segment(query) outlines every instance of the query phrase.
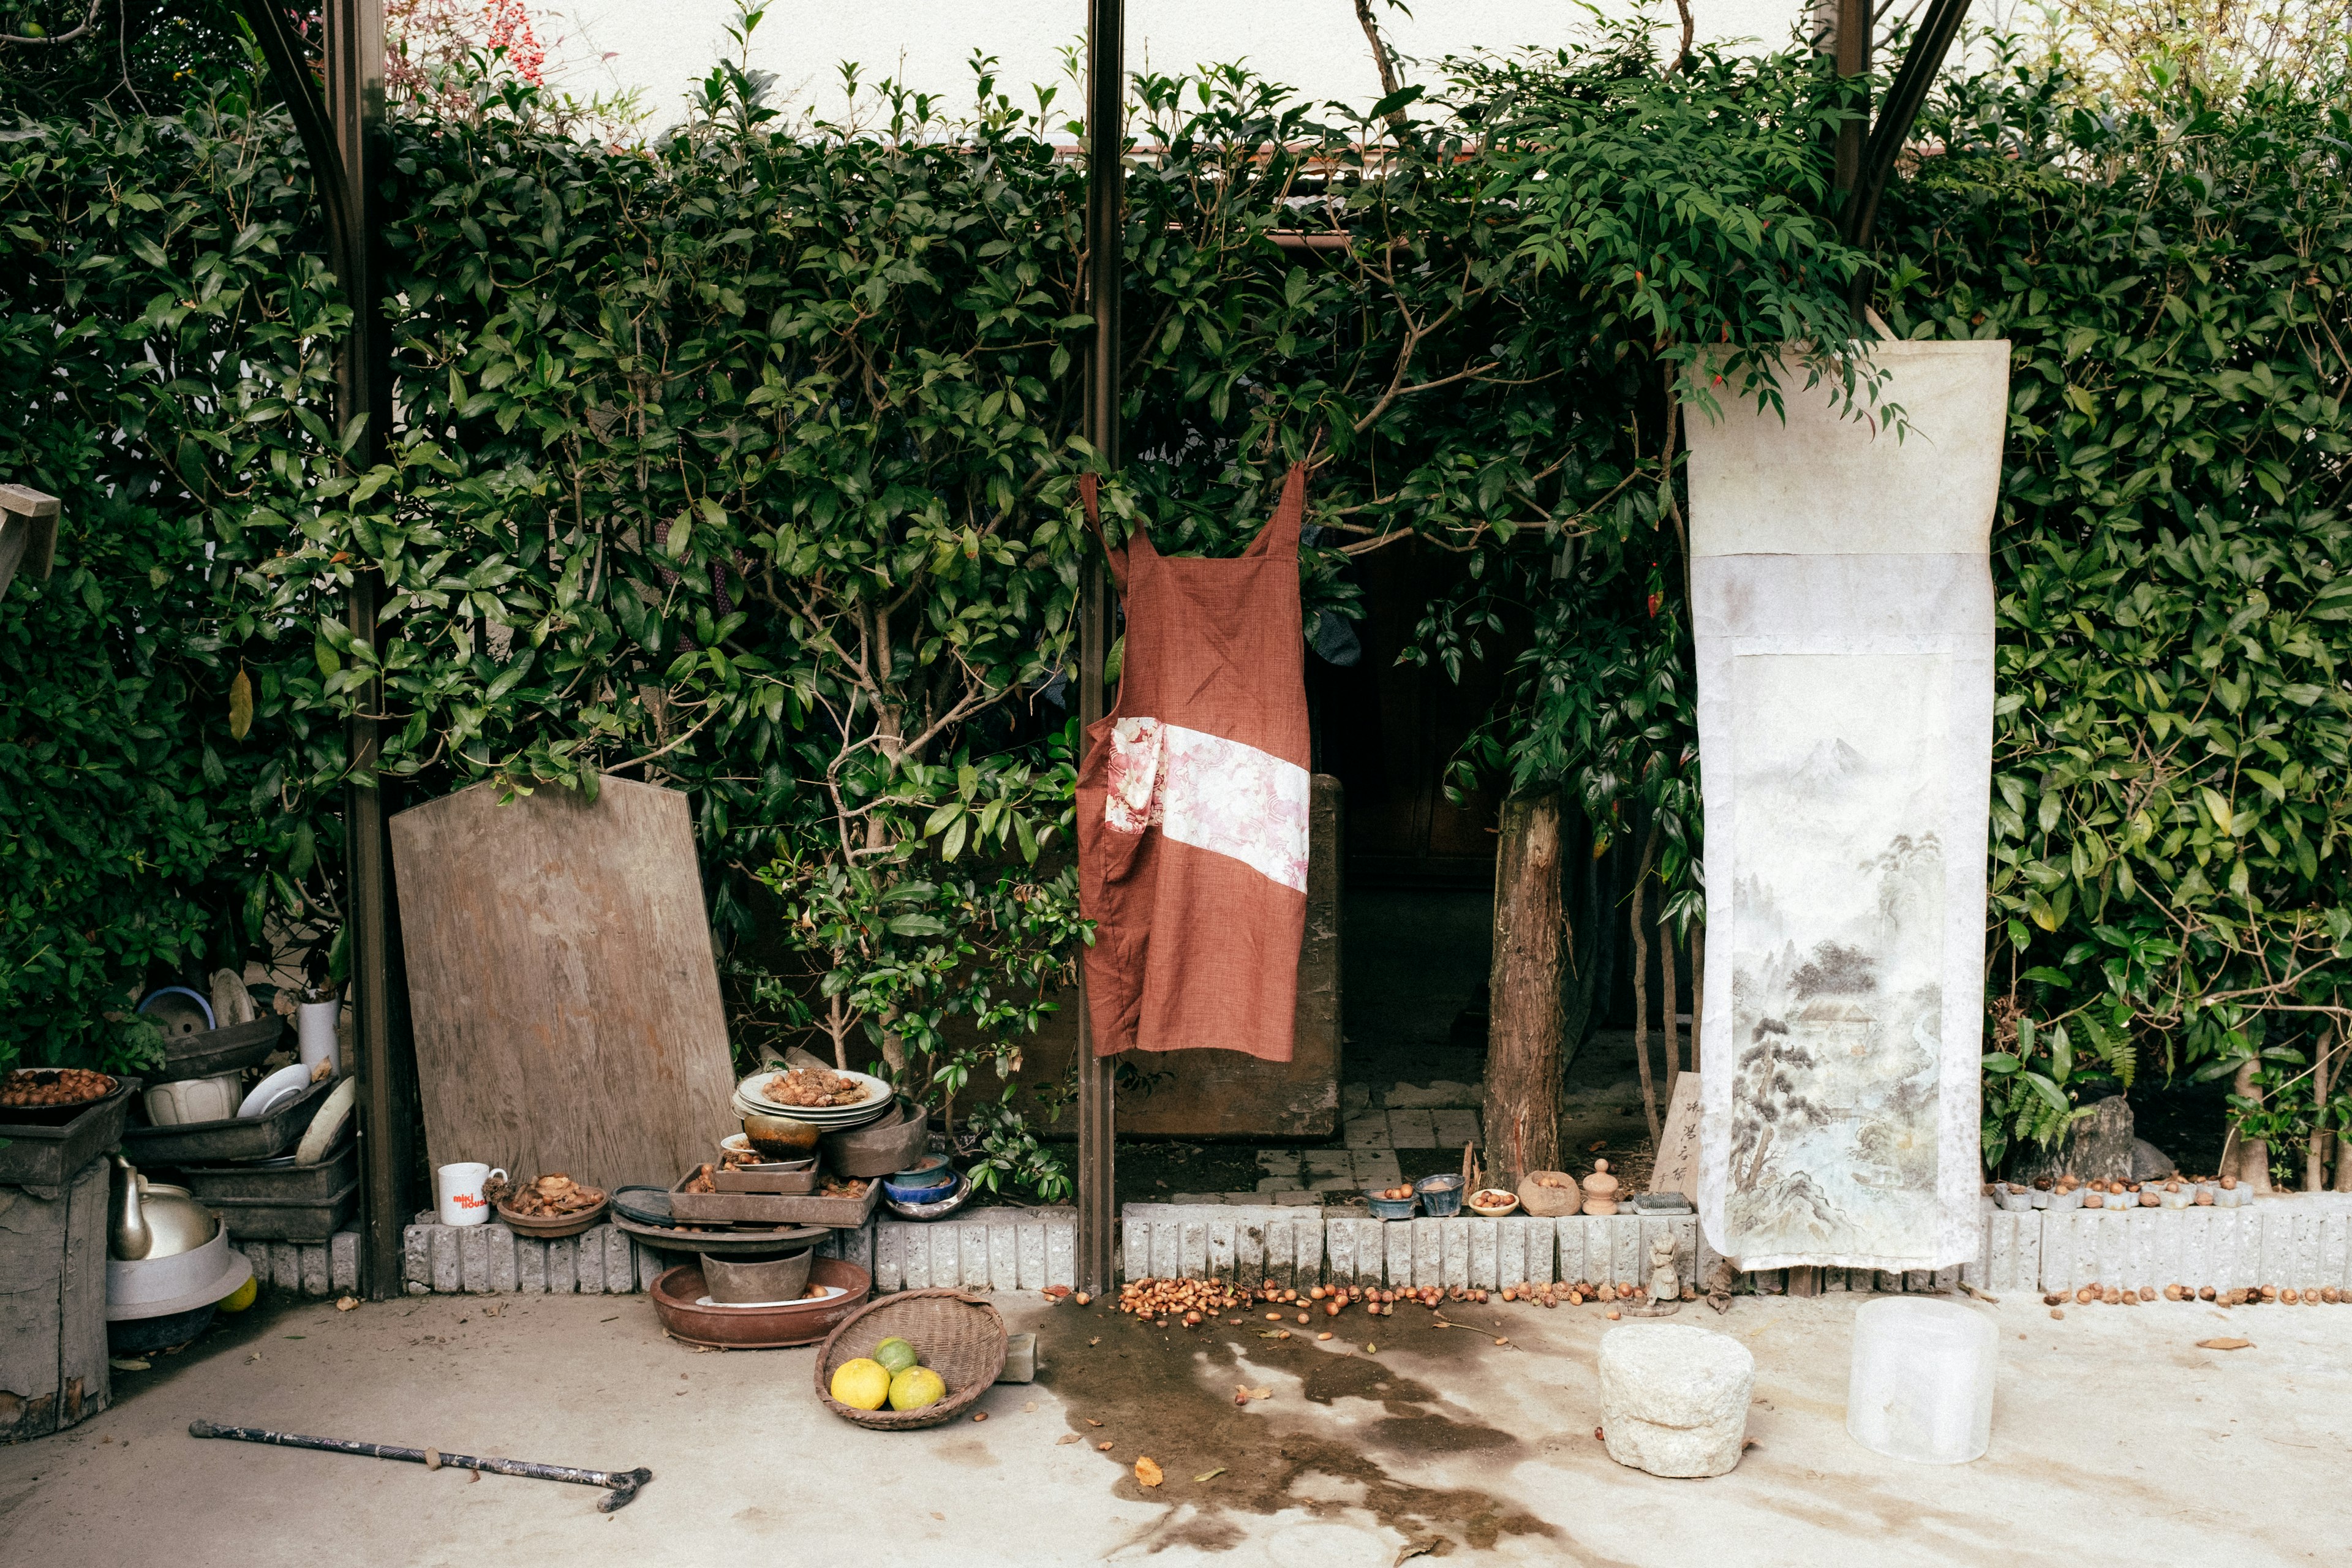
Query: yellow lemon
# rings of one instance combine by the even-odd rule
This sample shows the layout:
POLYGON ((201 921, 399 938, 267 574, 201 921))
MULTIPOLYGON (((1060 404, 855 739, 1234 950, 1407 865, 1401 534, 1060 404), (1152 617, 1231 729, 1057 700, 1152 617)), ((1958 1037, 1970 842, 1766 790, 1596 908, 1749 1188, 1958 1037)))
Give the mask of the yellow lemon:
POLYGON ((888 1401, 893 1410, 905 1411, 920 1409, 935 1404, 945 1396, 947 1390, 940 1375, 933 1370, 918 1365, 907 1368, 891 1378, 888 1390, 888 1401))
POLYGON ((255 1279, 249 1277, 236 1290, 218 1303, 218 1310, 233 1313, 241 1312, 252 1305, 257 1295, 257 1285, 255 1279))
POLYGON ((914 1347, 903 1338, 892 1337, 880 1342, 874 1349, 871 1358, 884 1366, 894 1375, 918 1363, 919 1357, 914 1347))
POLYGON ((830 1385, 831 1396, 844 1405, 861 1410, 879 1409, 892 1391, 892 1378, 888 1370, 873 1359, 858 1358, 844 1363, 835 1373, 830 1385))

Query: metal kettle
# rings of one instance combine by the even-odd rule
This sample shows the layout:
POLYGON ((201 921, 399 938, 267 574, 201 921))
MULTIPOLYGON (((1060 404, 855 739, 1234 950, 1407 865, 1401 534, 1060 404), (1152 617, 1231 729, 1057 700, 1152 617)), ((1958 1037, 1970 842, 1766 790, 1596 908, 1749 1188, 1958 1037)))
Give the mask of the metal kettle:
POLYGON ((109 1251, 111 1258, 123 1262, 163 1258, 193 1251, 211 1241, 219 1229, 219 1220, 184 1187, 150 1182, 119 1152, 110 1157, 113 1167, 110 1208, 109 1251))

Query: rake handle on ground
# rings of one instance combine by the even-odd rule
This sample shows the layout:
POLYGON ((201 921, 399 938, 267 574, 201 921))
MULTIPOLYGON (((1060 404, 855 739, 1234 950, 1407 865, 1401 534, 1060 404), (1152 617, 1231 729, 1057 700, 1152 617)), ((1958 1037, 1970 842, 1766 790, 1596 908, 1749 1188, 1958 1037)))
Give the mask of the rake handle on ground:
POLYGON ((261 1428, 226 1426, 198 1419, 189 1426, 192 1437, 220 1438, 454 1468, 604 1488, 613 1494, 600 1500, 599 1510, 610 1513, 626 1505, 653 1477, 649 1468, 610 1471, 434 1451, 415 1447, 302 1435, 261 1428))

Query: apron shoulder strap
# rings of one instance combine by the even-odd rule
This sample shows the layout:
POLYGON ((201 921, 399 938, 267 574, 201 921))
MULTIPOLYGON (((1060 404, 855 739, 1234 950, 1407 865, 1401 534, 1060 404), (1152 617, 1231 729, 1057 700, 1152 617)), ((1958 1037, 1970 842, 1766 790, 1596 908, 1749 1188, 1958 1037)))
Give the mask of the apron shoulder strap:
POLYGON ((1126 590, 1127 570, 1127 551, 1110 548, 1101 525, 1098 506, 1099 477, 1092 472, 1079 476, 1079 491, 1087 525, 1103 553, 1115 590, 1123 595, 1126 590))
POLYGON ((1297 555, 1303 524, 1307 468, 1294 463, 1286 477, 1275 511, 1244 554, 1248 555, 1286 554, 1297 555))

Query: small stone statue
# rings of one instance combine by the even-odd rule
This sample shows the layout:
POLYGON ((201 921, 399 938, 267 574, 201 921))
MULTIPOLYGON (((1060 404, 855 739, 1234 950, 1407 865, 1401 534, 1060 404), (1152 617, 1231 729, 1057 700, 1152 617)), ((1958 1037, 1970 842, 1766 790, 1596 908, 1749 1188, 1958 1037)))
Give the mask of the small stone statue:
POLYGON ((1584 1195, 1582 1209, 1586 1215, 1606 1215, 1617 1213, 1618 1179, 1609 1173, 1609 1163, 1604 1159, 1595 1161, 1594 1173, 1581 1182, 1584 1195))
POLYGON ((1679 1310, 1681 1292, 1678 1267, 1678 1243, 1672 1234, 1656 1237, 1650 1245, 1650 1276, 1646 1290, 1646 1306, 1632 1310, 1634 1316, 1646 1317, 1674 1316, 1679 1310))

